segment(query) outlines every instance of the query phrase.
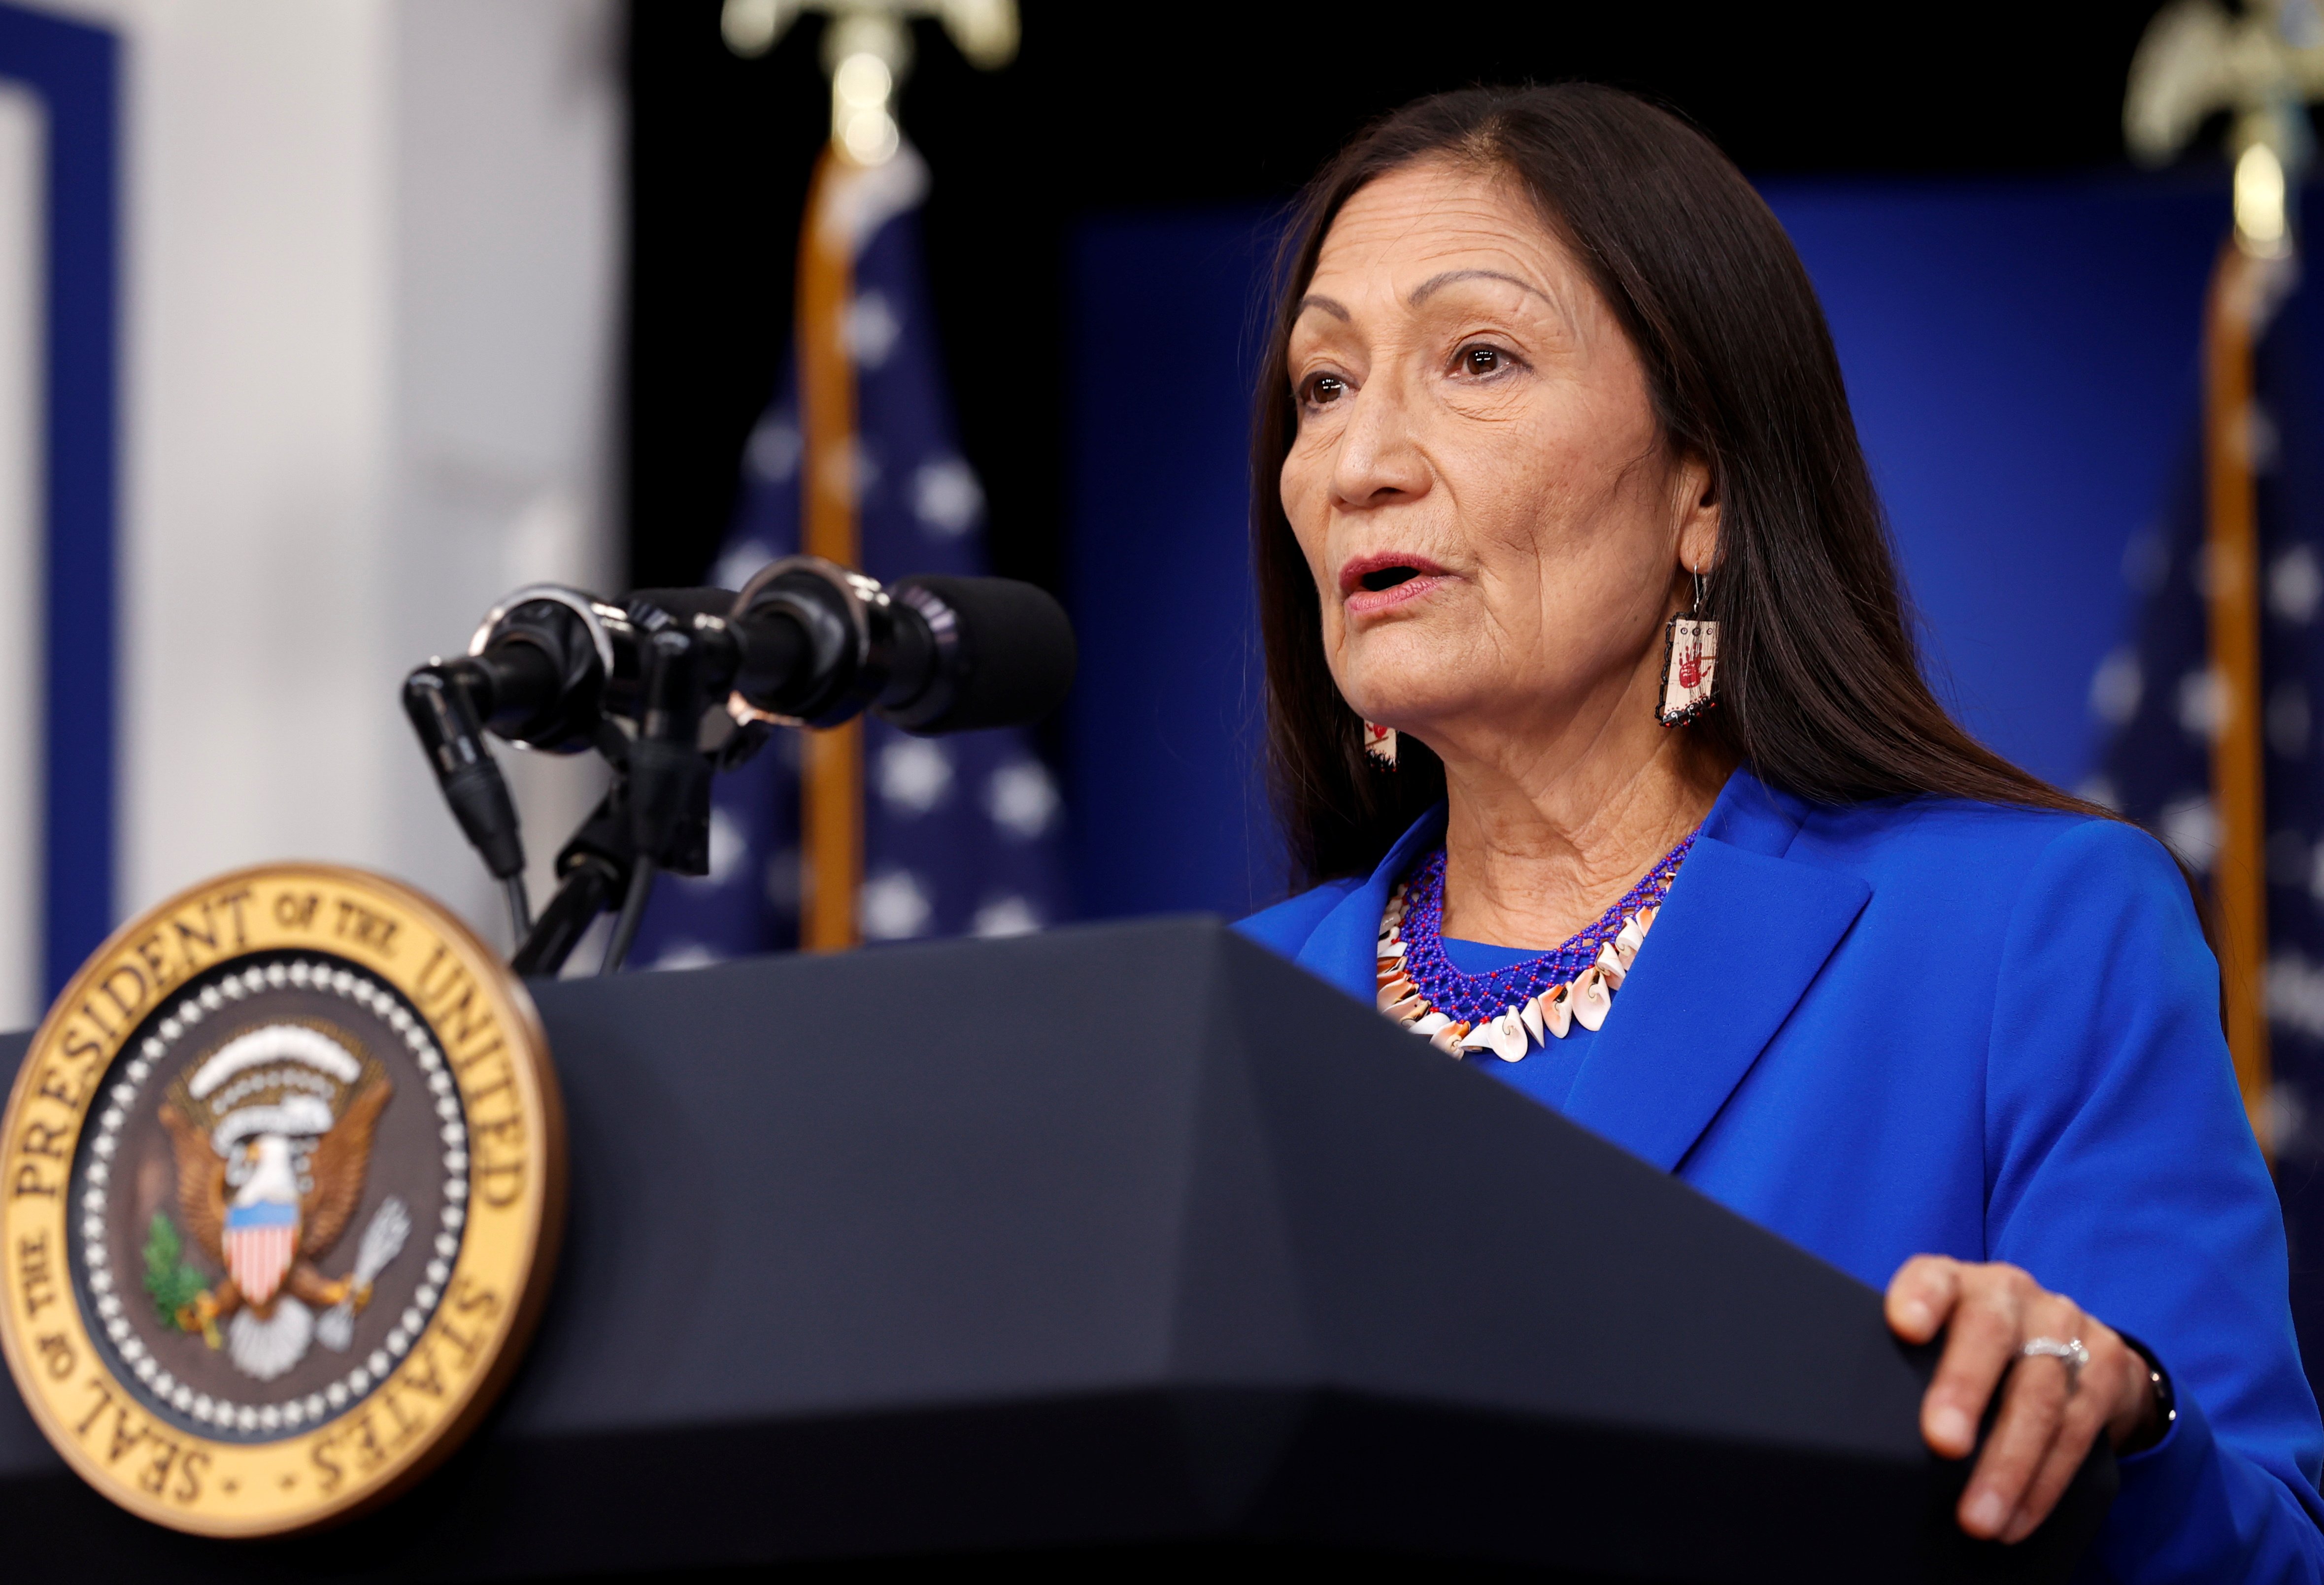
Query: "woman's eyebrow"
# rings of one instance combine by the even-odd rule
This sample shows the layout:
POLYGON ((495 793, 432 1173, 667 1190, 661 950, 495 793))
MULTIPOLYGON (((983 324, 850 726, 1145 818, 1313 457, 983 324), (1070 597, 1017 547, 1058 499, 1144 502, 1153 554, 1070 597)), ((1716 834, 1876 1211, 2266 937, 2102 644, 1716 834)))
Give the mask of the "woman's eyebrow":
POLYGON ((1416 287, 1407 296, 1407 304, 1416 307, 1440 288, 1451 283, 1471 280, 1492 280, 1507 282, 1537 297, 1553 308, 1558 307, 1548 293, 1521 277, 1498 271, 1480 268, 1469 268, 1444 272, 1431 277, 1416 287))
POLYGON ((1295 319, 1303 315, 1311 308, 1319 309, 1344 322, 1351 322, 1352 317, 1349 309, 1338 300, 1323 295, 1311 293, 1301 299, 1293 316, 1295 319))

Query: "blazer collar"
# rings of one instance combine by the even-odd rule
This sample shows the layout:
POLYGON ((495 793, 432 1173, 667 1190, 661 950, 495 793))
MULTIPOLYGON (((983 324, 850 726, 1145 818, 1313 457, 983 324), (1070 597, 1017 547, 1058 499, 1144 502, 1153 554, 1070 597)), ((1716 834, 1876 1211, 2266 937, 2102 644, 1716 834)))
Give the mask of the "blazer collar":
MULTIPOLYGON (((1674 1170, 1772 1039, 1871 896, 1862 879, 1785 857, 1806 813, 1805 805, 1738 769, 1717 798, 1601 1032, 1592 1041, 1564 1109, 1566 1116, 1666 1170, 1674 1170)), ((1390 889, 1443 835, 1446 809, 1440 803, 1406 830, 1371 874, 1322 918, 1297 955, 1299 963, 1364 1001, 1372 1000, 1379 924, 1390 889)))
POLYGON ((1443 840, 1447 806, 1441 802, 1427 811, 1398 839, 1369 878, 1351 890, 1317 925, 1296 957, 1297 963, 1367 1003, 1374 1000, 1378 936, 1390 889, 1423 855, 1443 840))
MULTIPOLYGON (((1655 921, 1655 930, 1616 997, 1613 1016, 1592 1039, 1564 1109, 1570 1119, 1671 1172, 1708 1129, 1874 893, 1861 879, 1786 858, 1807 806, 1740 769, 1726 781, 1655 921)), ((1298 953, 1301 966, 1369 1002, 1387 893, 1444 835, 1445 806, 1438 803, 1400 836, 1376 869, 1323 917, 1298 953)))
POLYGON ((1871 896, 1861 878, 1786 858, 1806 806, 1739 769, 1721 791, 1615 1002, 1614 1012, 1585 1056, 1564 1110, 1567 1117, 1669 1171, 1676 1168, 1771 1041, 1871 896))

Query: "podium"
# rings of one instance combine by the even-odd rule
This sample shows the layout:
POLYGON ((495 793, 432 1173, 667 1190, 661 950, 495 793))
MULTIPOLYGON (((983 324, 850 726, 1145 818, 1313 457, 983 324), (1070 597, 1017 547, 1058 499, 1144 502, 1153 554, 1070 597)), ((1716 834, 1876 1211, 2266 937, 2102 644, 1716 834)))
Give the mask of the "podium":
POLYGON ((792 1563, 850 1571, 991 1559, 1060 1576, 1134 1561, 1449 1560, 1549 1579, 1724 1580, 2058 1579, 2069 1572, 2113 1494, 2111 1457, 2097 1453, 2044 1531, 2015 1549, 1968 1542, 1950 1520, 1964 1470, 1925 1451, 1916 1413, 1933 1356, 1894 1341, 1872 1290, 1406 1033, 1208 919, 1175 919, 535 986, 568 1107, 573 1189, 565 1250, 548 1314, 521 1375, 473 1442, 411 1494, 341 1528, 276 1544, 201 1542, 120 1513, 66 1472, 10 1391, 0 1391, 0 1548, 23 1577, 447 1580, 729 1572, 792 1563))

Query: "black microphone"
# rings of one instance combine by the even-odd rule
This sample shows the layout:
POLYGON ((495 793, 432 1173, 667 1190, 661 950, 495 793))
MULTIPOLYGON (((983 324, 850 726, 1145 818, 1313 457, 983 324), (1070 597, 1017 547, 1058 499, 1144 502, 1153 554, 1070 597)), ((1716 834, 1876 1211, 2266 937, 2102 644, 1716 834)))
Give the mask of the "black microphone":
POLYGON ((463 831, 493 876, 503 880, 521 874, 525 863, 517 816, 507 787, 483 738, 484 728, 461 674, 439 659, 412 671, 403 685, 403 705, 447 803, 463 831))
POLYGON ((638 633, 628 610, 576 589, 538 584, 516 591, 486 613, 471 639, 468 655, 443 665, 463 680, 486 728, 511 743, 557 753, 576 752, 599 744, 599 729, 607 715, 631 715, 636 710, 642 675, 638 633))
POLYGON ((928 734, 1031 723, 1055 709, 1071 687, 1077 655, 1070 623, 1059 604, 1033 585, 1001 578, 924 576, 901 579, 892 589, 818 558, 795 557, 769 564, 735 597, 726 624, 738 642, 733 707, 737 717, 830 726, 867 710, 912 733, 928 734))
POLYGON ((869 710, 916 733, 936 733, 1033 723, 1055 709, 1070 687, 1077 658, 1071 624, 1056 601, 1035 585, 996 577, 912 576, 886 590, 874 580, 818 558, 791 557, 767 565, 737 594, 712 588, 639 590, 623 607, 573 589, 538 585, 512 594, 482 622, 465 658, 431 663, 460 684, 483 726, 505 741, 559 753, 605 746, 600 733, 608 716, 642 723, 647 659, 641 613, 659 610, 705 650, 697 671, 709 690, 705 706, 726 704, 737 720, 832 726, 869 710))
POLYGON ((482 736, 488 730, 510 742, 566 752, 590 746, 617 653, 606 625, 623 622, 625 613, 569 589, 538 585, 520 591, 487 615, 471 643, 471 654, 448 660, 437 657, 408 676, 402 688, 403 705, 447 804, 465 834, 505 891, 516 939, 522 943, 532 926, 522 876, 525 860, 519 818, 504 779, 482 736))
POLYGON ((619 964, 658 870, 700 874, 706 866, 709 774, 748 759, 775 724, 832 727, 869 711, 914 733, 928 734, 1032 723, 1062 703, 1076 668, 1075 640, 1062 607, 1037 586, 1001 578, 921 576, 890 587, 823 558, 800 556, 770 563, 736 594, 716 589, 642 590, 618 606, 562 585, 532 585, 512 594, 483 619, 465 657, 432 660, 406 678, 404 705, 461 829, 506 889, 525 962, 550 972, 613 887, 624 898, 606 964, 619 964), (565 754, 595 748, 617 768, 614 785, 594 821, 560 858, 595 862, 594 901, 554 904, 555 944, 532 941, 522 884, 523 848, 513 801, 483 737, 486 732, 520 746, 565 754))

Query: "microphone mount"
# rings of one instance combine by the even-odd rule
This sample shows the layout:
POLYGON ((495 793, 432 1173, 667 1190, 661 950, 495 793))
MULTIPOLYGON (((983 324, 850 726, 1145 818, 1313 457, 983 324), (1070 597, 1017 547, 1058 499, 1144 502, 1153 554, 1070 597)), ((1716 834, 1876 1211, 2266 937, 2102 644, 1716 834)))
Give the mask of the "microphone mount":
POLYGON ((456 820, 509 894, 521 972, 556 973, 597 913, 619 898, 619 914, 600 972, 618 969, 633 941, 657 875, 706 873, 712 774, 744 763, 776 726, 831 727, 870 711, 912 733, 929 733, 1028 723, 1060 703, 1074 666, 1072 629, 1053 599, 1030 585, 988 578, 914 577, 891 587, 821 558, 800 556, 769 563, 737 594, 716 589, 640 590, 619 606, 563 585, 534 585, 512 593, 482 620, 463 658, 432 660, 406 677, 403 703, 456 820), (595 749, 613 769, 605 798, 558 855, 559 891, 535 925, 523 893, 523 848, 513 802, 484 739, 486 733, 522 749, 566 755, 595 749))

